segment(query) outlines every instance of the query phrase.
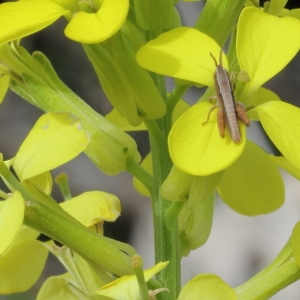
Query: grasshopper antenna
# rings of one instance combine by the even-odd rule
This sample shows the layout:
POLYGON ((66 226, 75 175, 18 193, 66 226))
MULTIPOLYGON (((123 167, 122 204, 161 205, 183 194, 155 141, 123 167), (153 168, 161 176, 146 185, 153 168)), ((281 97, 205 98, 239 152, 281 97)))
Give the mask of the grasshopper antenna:
POLYGON ((215 63, 216 67, 218 66, 217 60, 216 59, 210 51, 210 56, 211 56, 215 63))
POLYGON ((222 48, 220 51, 219 62, 220 66, 222 66, 222 48))

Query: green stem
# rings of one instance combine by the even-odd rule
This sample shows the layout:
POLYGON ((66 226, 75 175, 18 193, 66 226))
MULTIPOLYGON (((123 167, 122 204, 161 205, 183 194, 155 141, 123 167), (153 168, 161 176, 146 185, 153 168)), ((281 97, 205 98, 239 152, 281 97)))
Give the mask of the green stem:
MULTIPOLYGON (((162 293, 156 296, 159 299, 177 299, 180 289, 180 257, 178 249, 179 249, 177 218, 175 218, 173 223, 166 222, 165 215, 166 210, 170 207, 170 202, 163 199, 160 194, 160 188, 163 182, 169 173, 172 165, 168 150, 167 139, 171 124, 171 117, 169 113, 159 124, 162 135, 157 130, 153 131, 151 126, 148 127, 149 132, 153 166, 153 170, 154 186, 152 196, 152 201, 155 239, 155 259, 156 263, 163 261, 169 261, 169 265, 163 270, 157 274, 156 278, 162 282, 163 286, 170 289, 170 294, 162 293)), ((146 126, 150 124, 147 123, 146 126)))
POLYGON ((140 265, 139 267, 134 267, 134 269, 138 283, 139 287, 140 297, 141 300, 150 300, 150 298, 147 285, 145 280, 144 275, 143 269, 140 265))
POLYGON ((180 99, 181 99, 182 95, 189 89, 190 85, 177 85, 169 95, 166 101, 167 106, 169 111, 172 112, 180 99))
POLYGON ((268 299, 275 294, 284 288, 296 281, 300 279, 300 270, 294 258, 292 258, 282 266, 270 273, 259 281, 254 285, 252 285, 245 289, 241 292, 239 288, 235 289, 238 296, 238 300, 263 300, 268 299))
POLYGON ((266 299, 273 295, 290 284, 294 282, 300 278, 300 271, 297 265, 293 256, 292 248, 292 244, 291 240, 289 240, 272 263, 248 281, 235 289, 235 291, 238 295, 238 299, 258 299, 266 299))
POLYGON ((149 191, 151 193, 153 189, 153 178, 151 174, 147 172, 144 168, 133 159, 127 159, 126 164, 126 170, 143 183, 143 184, 149 191))

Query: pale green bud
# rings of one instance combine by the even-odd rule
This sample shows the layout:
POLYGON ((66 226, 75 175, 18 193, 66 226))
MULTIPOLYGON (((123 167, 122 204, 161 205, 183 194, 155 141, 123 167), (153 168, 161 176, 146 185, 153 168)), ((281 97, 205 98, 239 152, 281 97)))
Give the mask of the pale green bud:
POLYGON ((184 206, 180 213, 178 221, 180 242, 180 248, 182 256, 188 256, 191 250, 195 250, 205 244, 210 234, 212 226, 215 196, 213 193, 207 200, 195 202, 193 207, 184 206))
POLYGON ((216 189, 223 176, 223 171, 209 176, 193 176, 192 183, 189 192, 188 200, 183 207, 178 217, 178 225, 181 244, 181 252, 184 256, 188 255, 189 251, 197 248, 203 245, 207 240, 209 236, 212 224, 214 204, 214 197, 216 189))
POLYGON ((176 202, 187 200, 188 198, 191 186, 194 176, 185 173, 180 170, 174 166, 173 166, 168 176, 165 180, 161 187, 161 194, 164 199, 176 202))

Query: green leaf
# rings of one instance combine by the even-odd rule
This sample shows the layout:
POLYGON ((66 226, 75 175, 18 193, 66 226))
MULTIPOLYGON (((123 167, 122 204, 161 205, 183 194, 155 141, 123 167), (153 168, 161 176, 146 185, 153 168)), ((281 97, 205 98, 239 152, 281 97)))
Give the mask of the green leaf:
POLYGON ((284 185, 281 175, 274 162, 269 157, 267 153, 251 141, 247 141, 244 151, 234 164, 229 167, 225 172, 222 180, 218 188, 218 191, 223 201, 234 210, 245 215, 251 216, 270 213, 278 209, 284 202, 284 185))

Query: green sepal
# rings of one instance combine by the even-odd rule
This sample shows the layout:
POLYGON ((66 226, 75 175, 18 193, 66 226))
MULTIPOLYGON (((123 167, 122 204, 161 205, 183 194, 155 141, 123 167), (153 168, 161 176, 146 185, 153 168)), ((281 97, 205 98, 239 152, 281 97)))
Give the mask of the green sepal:
POLYGON ((173 21, 173 0, 133 0, 134 8, 135 11, 137 24, 144 30, 155 31, 162 30, 170 27, 173 21))
POLYGON ((58 247, 54 245, 49 245, 48 248, 58 259, 65 267, 74 278, 77 284, 80 289, 88 298, 97 299, 95 292, 98 288, 109 282, 113 280, 107 273, 106 275, 104 281, 100 278, 87 261, 75 252, 73 252, 70 248, 64 247, 58 247))
POLYGON ((138 126, 142 120, 139 115, 136 106, 132 92, 126 85, 126 79, 124 75, 121 71, 109 52, 102 45, 98 44, 91 45, 82 45, 87 55, 93 66, 96 73, 101 84, 102 88, 111 104, 115 107, 122 116, 127 119, 132 126, 138 126))
POLYGON ((111 39, 111 45, 112 55, 116 64, 118 65, 120 72, 122 72, 124 81, 123 82, 133 97, 136 105, 138 116, 150 120, 162 118, 166 112, 166 106, 148 71, 138 65, 135 58, 135 52, 127 40, 125 36, 120 33, 116 33, 111 39))
POLYGON ((215 197, 214 193, 203 201, 197 201, 193 207, 184 206, 179 215, 179 220, 178 224, 179 226, 180 246, 181 256, 188 256, 191 250, 195 250, 205 244, 210 234, 212 226, 213 220, 214 205, 215 197))
POLYGON ((300 222, 297 222, 293 229, 292 234, 292 244, 293 254, 299 267, 300 267, 300 222))
POLYGON ((214 205, 215 191, 223 176, 223 172, 219 172, 212 175, 206 176, 193 176, 193 178, 187 201, 181 210, 178 219, 178 223, 181 246, 181 252, 184 256, 188 255, 190 250, 196 249, 204 244, 207 240, 209 236, 212 224, 214 205))
MULTIPOLYGON (((123 36, 125 36, 127 43, 129 43, 131 47, 133 52, 136 53, 140 48, 140 47, 146 43, 145 35, 144 31, 137 26, 134 22, 127 19, 124 23, 120 31, 121 31, 123 36)), ((106 49, 107 50, 106 46, 111 43, 112 39, 110 39, 102 43, 106 49)))

